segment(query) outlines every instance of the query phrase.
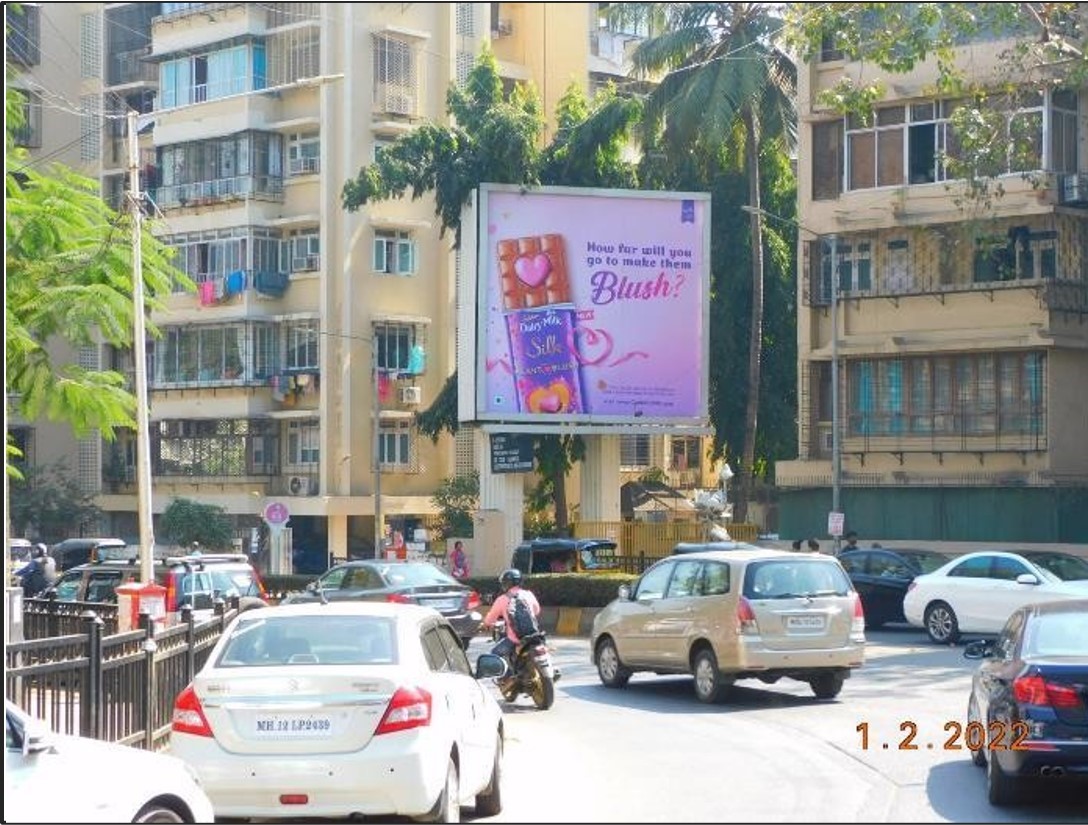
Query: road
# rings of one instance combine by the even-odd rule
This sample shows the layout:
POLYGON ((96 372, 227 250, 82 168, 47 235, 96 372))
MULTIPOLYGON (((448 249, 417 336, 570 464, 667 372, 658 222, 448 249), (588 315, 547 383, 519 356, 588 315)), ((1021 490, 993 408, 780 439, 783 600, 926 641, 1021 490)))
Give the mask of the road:
MULTIPOLYGON (((601 687, 588 657, 588 642, 583 639, 552 639, 562 674, 555 706, 547 713, 535 710, 527 698, 506 706, 508 739, 502 814, 479 822, 1057 822, 1088 822, 1088 787, 1050 788, 1028 804, 1007 809, 992 808, 986 800, 984 770, 971 765, 968 749, 946 749, 952 722, 964 723, 971 675, 977 664, 962 658, 962 647, 936 647, 919 631, 901 627, 870 632, 866 666, 854 673, 835 702, 816 701, 807 685, 786 680, 768 686, 756 681, 740 681, 727 701, 712 707, 695 700, 690 678, 636 675, 624 691, 601 687), (899 749, 907 722, 916 725, 915 750, 899 749), (868 747, 864 747, 858 725, 868 724, 868 747)), ((469 658, 488 648, 484 640, 474 641, 469 658)))

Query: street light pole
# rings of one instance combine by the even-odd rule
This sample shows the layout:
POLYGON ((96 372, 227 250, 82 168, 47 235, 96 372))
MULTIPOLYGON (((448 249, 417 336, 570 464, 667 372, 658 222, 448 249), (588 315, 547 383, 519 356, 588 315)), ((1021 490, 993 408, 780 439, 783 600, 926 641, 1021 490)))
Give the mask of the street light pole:
POLYGON ((373 336, 370 340, 372 357, 373 387, 373 460, 374 482, 374 536, 375 558, 380 560, 383 556, 383 542, 384 536, 381 493, 381 460, 380 451, 381 445, 380 422, 380 379, 377 341, 373 336))
MULTIPOLYGON (((838 323, 838 235, 832 235, 830 239, 831 245, 830 311, 831 317, 831 392, 832 414, 832 513, 840 513, 841 467, 840 403, 839 396, 838 323)), ((835 556, 840 552, 841 536, 836 534, 833 538, 835 556)))
POLYGON ((132 247, 133 269, 134 337, 133 346, 135 387, 136 391, 137 470, 137 500, 139 533, 140 582, 146 584, 154 581, 153 567, 154 537, 152 504, 148 390, 147 381, 144 286, 142 272, 142 208, 139 176, 138 127, 138 112, 130 110, 127 118, 130 191, 129 195, 133 219, 133 232, 132 247))

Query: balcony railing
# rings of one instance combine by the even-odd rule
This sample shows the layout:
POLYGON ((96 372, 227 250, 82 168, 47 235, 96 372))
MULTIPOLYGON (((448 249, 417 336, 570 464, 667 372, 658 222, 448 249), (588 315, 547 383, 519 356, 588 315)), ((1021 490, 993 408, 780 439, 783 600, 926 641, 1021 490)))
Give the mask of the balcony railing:
POLYGON ((155 83, 158 79, 158 67, 145 59, 151 54, 150 46, 140 49, 114 54, 109 57, 110 62, 108 76, 109 85, 113 86, 137 83, 155 83))
POLYGON ((283 180, 281 176, 263 175, 249 175, 223 178, 213 180, 160 186, 155 190, 154 199, 159 208, 190 207, 239 198, 259 198, 281 201, 283 197, 283 180))

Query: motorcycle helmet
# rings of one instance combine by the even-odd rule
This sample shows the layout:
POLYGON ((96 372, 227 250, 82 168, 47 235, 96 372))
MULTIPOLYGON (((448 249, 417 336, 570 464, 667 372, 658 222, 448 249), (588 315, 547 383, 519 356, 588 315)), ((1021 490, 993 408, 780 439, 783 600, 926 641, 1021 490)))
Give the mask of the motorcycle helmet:
POLYGON ((506 570, 500 575, 499 580, 500 585, 504 592, 512 587, 521 585, 522 579, 521 571, 515 568, 511 568, 506 570))
POLYGON ((48 555, 48 553, 46 545, 42 543, 38 543, 34 545, 33 556, 35 558, 42 558, 48 555))

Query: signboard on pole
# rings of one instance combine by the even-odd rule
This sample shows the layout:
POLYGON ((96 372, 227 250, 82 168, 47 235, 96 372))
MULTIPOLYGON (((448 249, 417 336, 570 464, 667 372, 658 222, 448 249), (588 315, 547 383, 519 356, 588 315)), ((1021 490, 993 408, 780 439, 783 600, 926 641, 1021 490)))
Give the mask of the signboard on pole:
POLYGON ((533 460, 533 438, 530 434, 492 433, 490 437, 490 450, 491 470, 492 474, 532 472, 534 467, 533 460))
POLYGON ((841 512, 831 511, 828 514, 828 534, 833 537, 837 538, 841 538, 844 532, 845 513, 841 512))
POLYGON ((281 502, 274 501, 268 503, 265 507, 262 514, 264 520, 269 527, 274 530, 284 528, 289 520, 290 516, 287 506, 281 502))

